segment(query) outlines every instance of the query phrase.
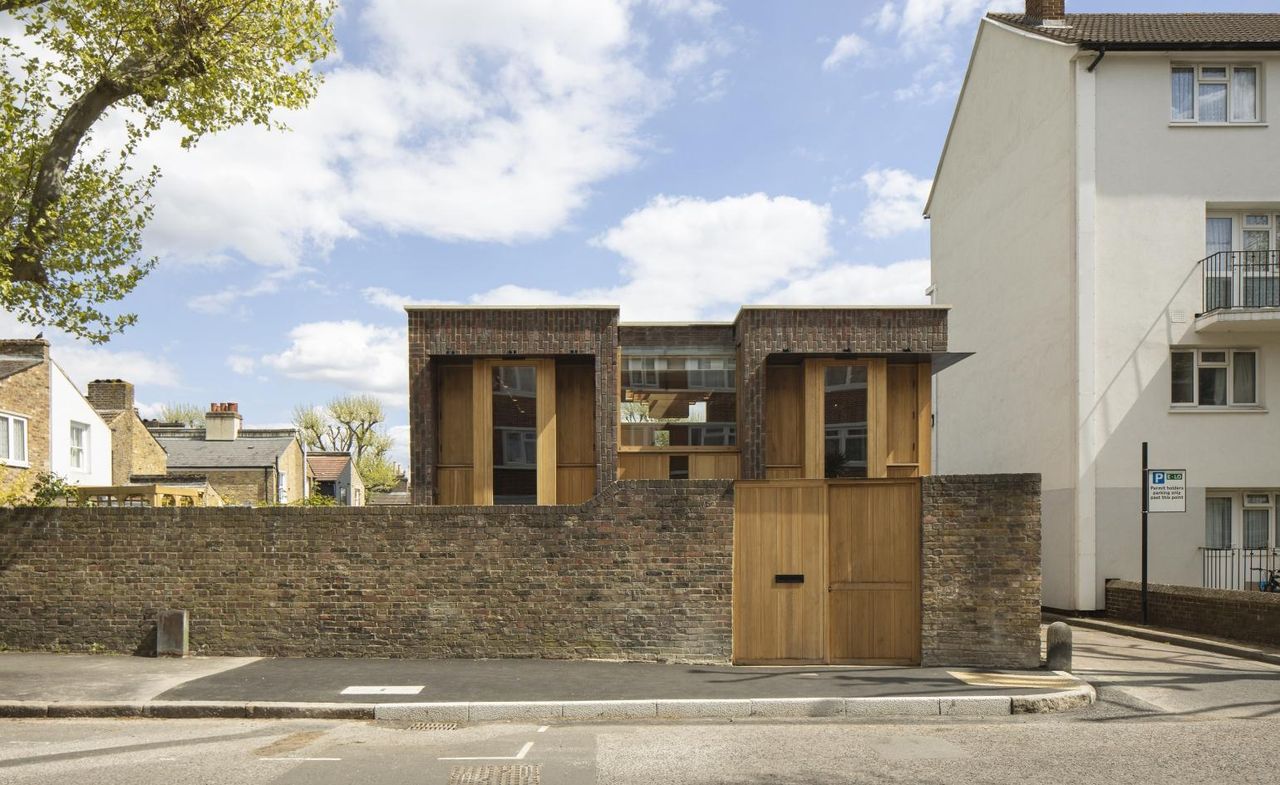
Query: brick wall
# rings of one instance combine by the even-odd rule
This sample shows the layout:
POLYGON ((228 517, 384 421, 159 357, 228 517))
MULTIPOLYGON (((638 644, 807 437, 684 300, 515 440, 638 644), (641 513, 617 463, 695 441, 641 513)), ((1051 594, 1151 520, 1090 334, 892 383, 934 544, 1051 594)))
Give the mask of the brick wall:
MULTIPOLYGON (((1149 624, 1156 626, 1280 647, 1280 594, 1157 584, 1148 584, 1149 624)), ((1105 591, 1107 617, 1121 621, 1141 622, 1141 583, 1111 579, 1106 582, 1105 591)))
POLYGON ((433 502, 436 437, 434 390, 431 357, 449 355, 503 357, 509 355, 539 357, 574 355, 594 357, 597 435, 597 491, 616 480, 618 403, 617 386, 618 308, 430 308, 409 311, 410 453, 411 488, 413 504, 429 504, 433 502))
POLYGON ((0 411, 21 416, 27 418, 27 444, 29 468, 0 465, 0 485, 6 488, 33 481, 35 472, 49 471, 51 466, 50 455, 50 371, 51 365, 46 362, 0 380, 0 411))
POLYGON ((941 352, 947 349, 947 309, 922 307, 909 309, 743 308, 736 320, 736 335, 739 348, 739 414, 738 441, 741 452, 741 475, 743 479, 764 479, 765 467, 765 363, 768 355, 778 353, 807 354, 941 352))
POLYGON ((1035 474, 1003 475, 928 476, 922 479, 922 648, 924 665, 962 665, 1009 668, 1036 668, 1040 661, 1039 629, 1041 606, 1040 543, 1040 476, 1035 474))
POLYGON ((734 328, 732 322, 722 324, 623 324, 619 326, 619 341, 624 351, 628 348, 693 347, 713 347, 722 346, 729 352, 733 351, 735 344, 734 328))
POLYGON ((199 509, 0 510, 0 642, 16 648, 85 650, 97 643, 111 651, 132 652, 146 639, 158 609, 189 609, 193 649, 211 655, 481 657, 580 657, 723 662, 730 656, 732 484, 724 481, 620 482, 582 506, 199 509))

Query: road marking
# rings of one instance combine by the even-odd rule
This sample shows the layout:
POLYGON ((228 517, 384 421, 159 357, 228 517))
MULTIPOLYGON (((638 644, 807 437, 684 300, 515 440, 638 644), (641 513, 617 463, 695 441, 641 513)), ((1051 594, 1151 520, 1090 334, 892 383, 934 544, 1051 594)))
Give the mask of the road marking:
POLYGON ((263 757, 257 759, 264 761, 282 761, 305 762, 332 762, 341 761, 341 758, 333 757, 263 757))
POLYGON ((549 727, 549 726, 545 725, 544 726, 540 726, 537 730, 538 733, 543 733, 547 731, 549 727))
POLYGON ((407 695, 417 695, 424 689, 424 685, 408 686, 387 686, 353 685, 341 690, 342 695, 371 695, 384 694, 407 695))
POLYGON ((446 760, 523 760, 534 745, 534 742, 527 742, 515 756, 484 756, 462 757, 441 757, 437 759, 443 761, 446 760))
POLYGON ((1046 689, 1066 689, 1079 685, 1078 679, 1065 672, 1037 673, 1017 673, 958 671, 948 671, 949 675, 971 686, 1046 689))

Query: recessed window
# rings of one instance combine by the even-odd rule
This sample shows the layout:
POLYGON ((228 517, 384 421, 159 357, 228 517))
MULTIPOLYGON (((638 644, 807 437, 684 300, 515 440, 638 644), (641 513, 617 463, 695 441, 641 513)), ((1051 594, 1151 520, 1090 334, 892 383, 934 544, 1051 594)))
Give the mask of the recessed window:
POLYGON ((1206 503, 1205 526, 1206 524, 1205 547, 1209 549, 1228 549, 1232 547, 1231 533, 1232 525, 1232 499, 1228 497, 1207 497, 1206 503))
POLYGON ((732 447, 736 445, 736 357, 720 347, 649 347, 623 351, 623 382, 620 406, 620 442, 622 446, 660 448, 697 447, 732 447))
POLYGON ((1264 493, 1244 493, 1244 499, 1242 525, 1242 547, 1246 549, 1266 549, 1269 545, 1269 537, 1271 525, 1271 495, 1264 493))
POLYGON ((530 366, 499 366, 498 371, 498 386, 502 393, 528 397, 536 396, 536 376, 535 369, 530 366))
POLYGON ((1171 74, 1172 100, 1171 115, 1173 122, 1206 124, 1257 123, 1260 117, 1259 96, 1259 71, 1256 65, 1174 65, 1171 74))
POLYGON ((1177 406, 1193 406, 1210 408, 1240 406, 1257 406, 1259 402, 1259 378, 1256 352, 1251 350, 1174 350, 1171 355, 1171 403, 1177 406))
POLYGON ((72 470, 83 472, 89 472, 89 455, 88 451, 90 435, 89 425, 72 421, 70 425, 70 466, 72 470))
POLYGON ((0 414, 0 462, 10 465, 28 466, 27 434, 28 430, 28 419, 12 415, 0 414))

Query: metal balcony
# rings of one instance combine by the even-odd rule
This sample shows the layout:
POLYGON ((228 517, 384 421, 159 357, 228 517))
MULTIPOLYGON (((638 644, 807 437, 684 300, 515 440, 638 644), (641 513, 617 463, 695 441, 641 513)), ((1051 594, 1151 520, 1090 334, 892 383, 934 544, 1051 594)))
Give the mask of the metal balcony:
POLYGON ((1196 328, 1198 332, 1280 332, 1280 251, 1224 251, 1209 256, 1199 262, 1202 273, 1203 311, 1197 315, 1196 328))

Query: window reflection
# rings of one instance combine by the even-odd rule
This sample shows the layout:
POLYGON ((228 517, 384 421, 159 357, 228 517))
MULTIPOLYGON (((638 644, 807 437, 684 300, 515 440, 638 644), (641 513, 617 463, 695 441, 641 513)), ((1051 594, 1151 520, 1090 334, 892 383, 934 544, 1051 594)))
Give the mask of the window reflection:
POLYGON ((653 447, 703 446, 730 447, 736 445, 736 361, 731 354, 716 353, 694 354, 656 350, 646 354, 623 354, 623 386, 620 410, 622 446, 653 447))
POLYGON ((823 405, 825 448, 825 478, 863 478, 867 476, 867 368, 860 365, 832 365, 825 368, 823 405))
POLYGON ((493 368, 492 385, 493 435, 493 490, 494 504, 537 504, 537 458, 536 369, 532 366, 503 365, 493 368))

